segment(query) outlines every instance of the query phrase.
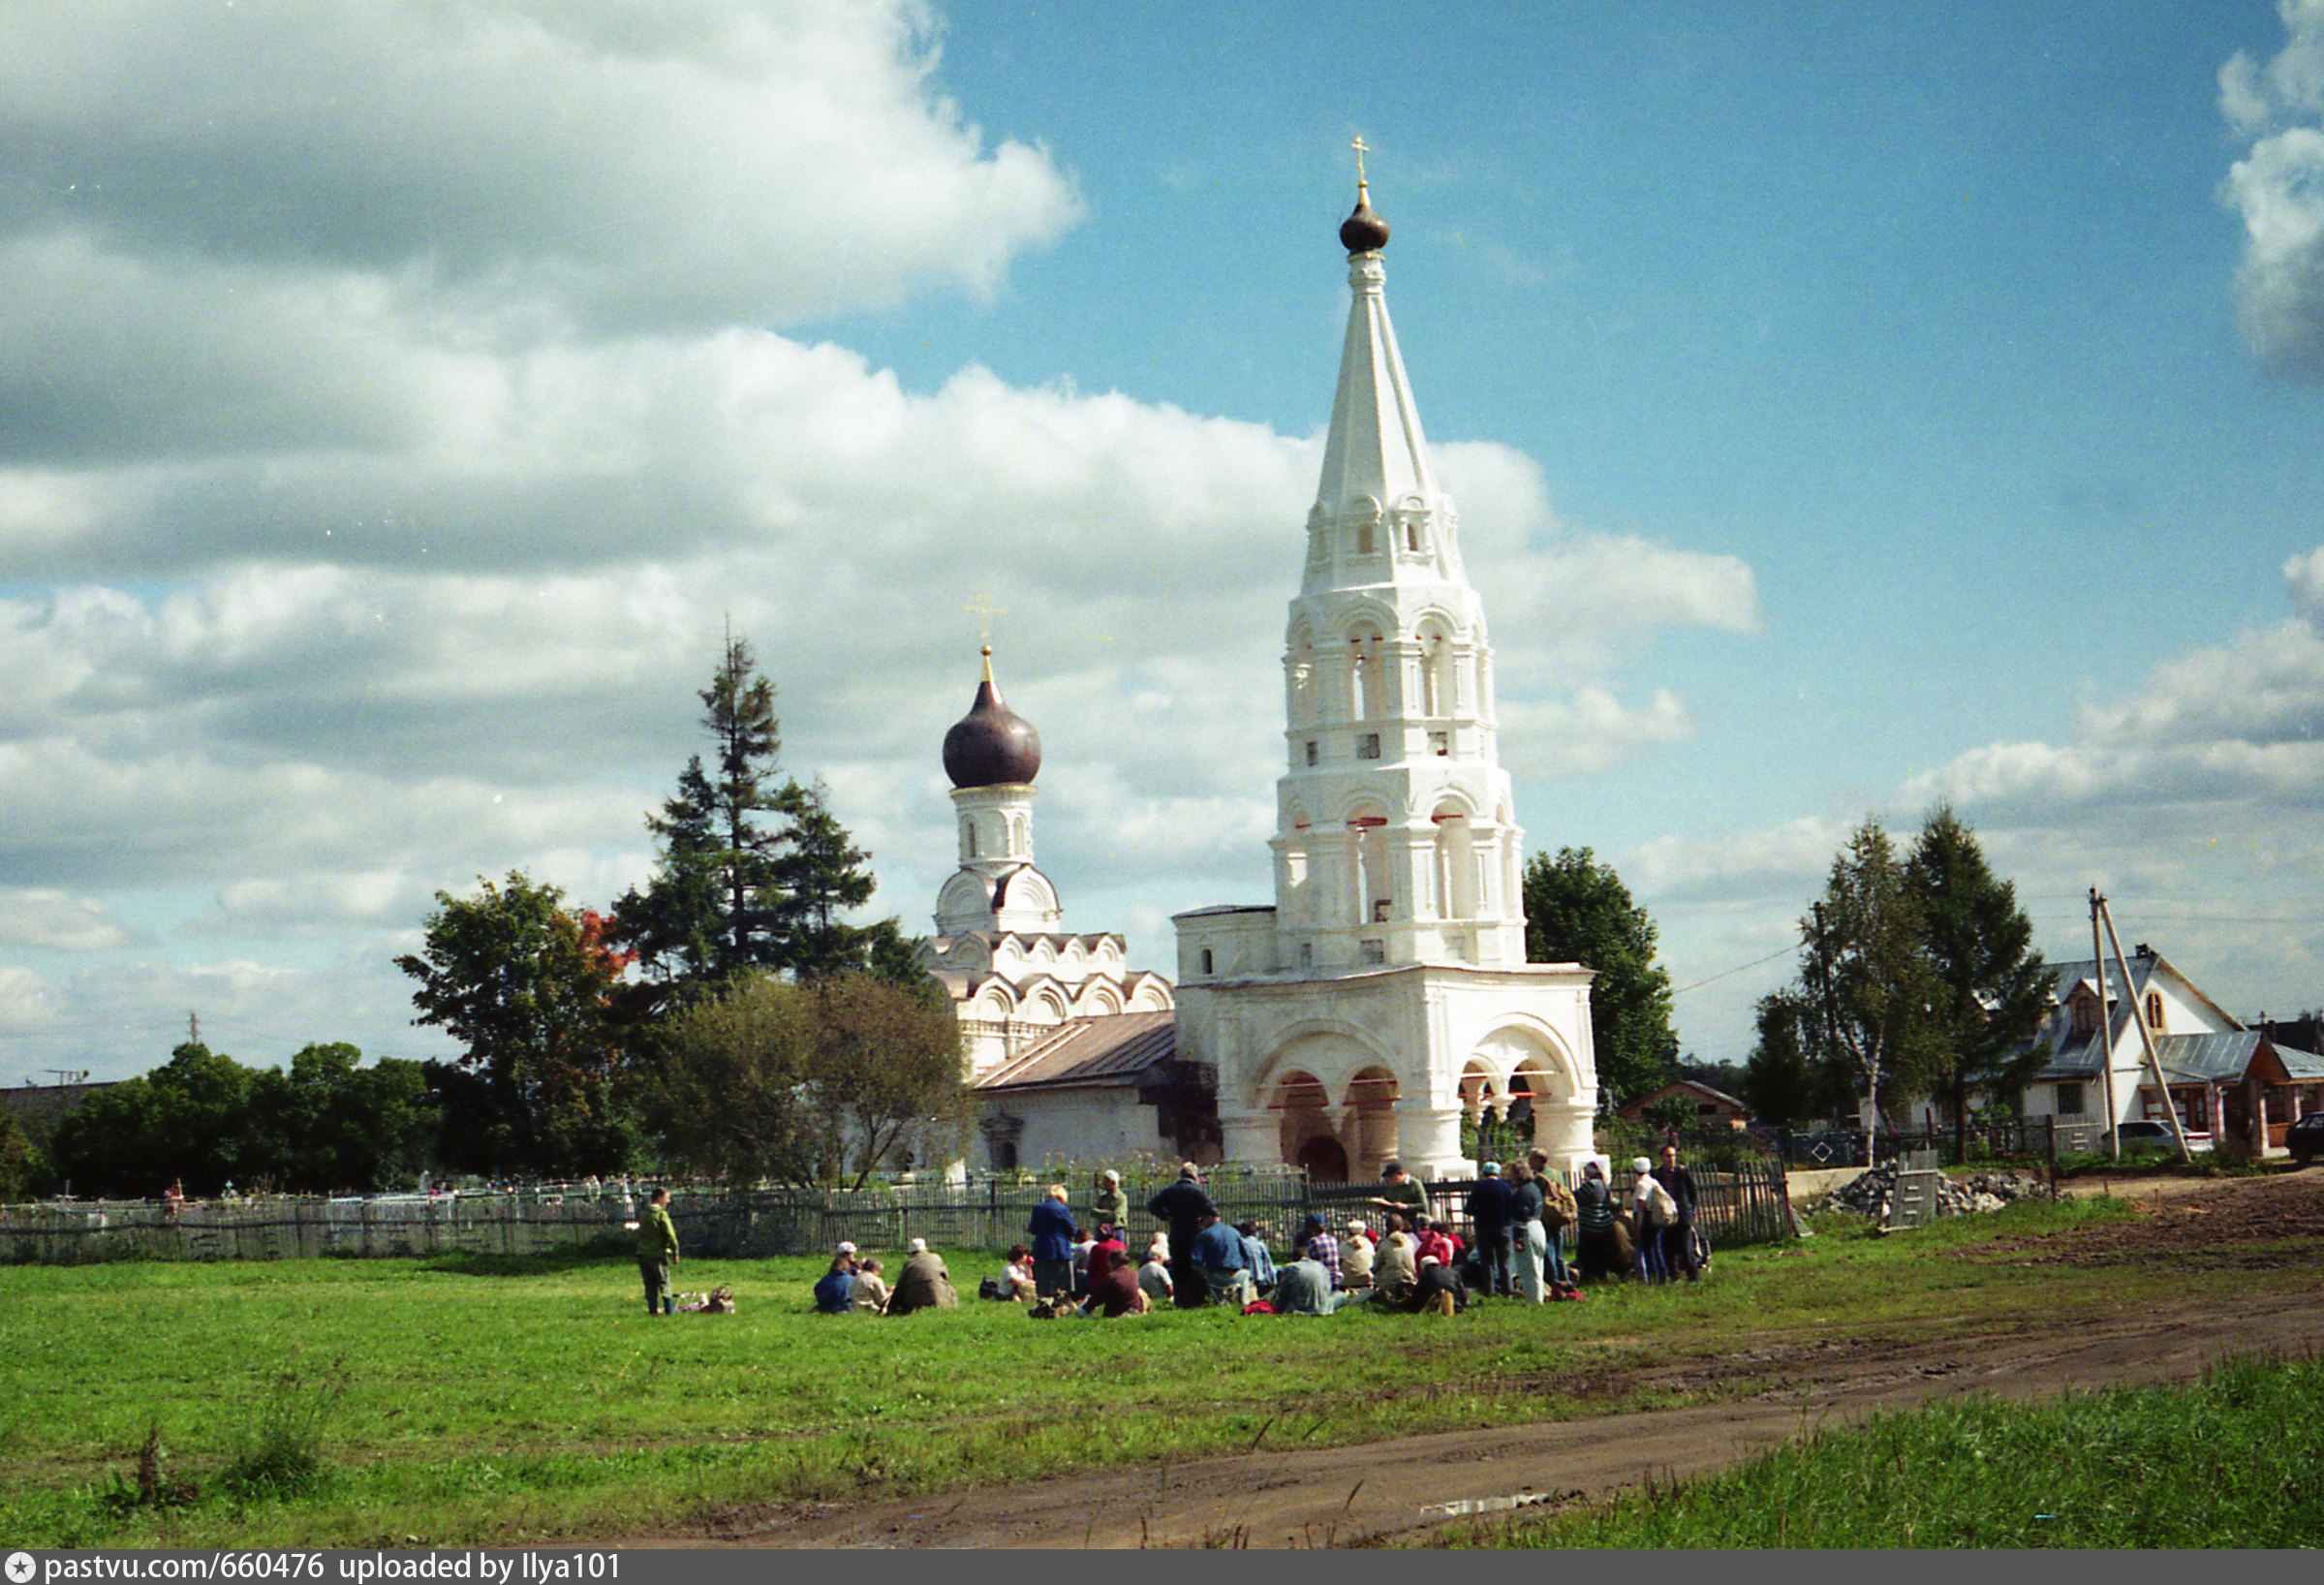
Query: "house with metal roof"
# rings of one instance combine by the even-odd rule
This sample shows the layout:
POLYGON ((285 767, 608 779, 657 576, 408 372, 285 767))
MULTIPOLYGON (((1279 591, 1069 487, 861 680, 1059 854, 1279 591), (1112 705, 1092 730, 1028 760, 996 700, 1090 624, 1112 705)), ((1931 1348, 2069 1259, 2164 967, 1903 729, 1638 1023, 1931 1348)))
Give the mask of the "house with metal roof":
POLYGON ((1742 1129, 1750 1123, 1751 1109, 1746 1103, 1712 1086, 1690 1079, 1677 1079, 1617 1109, 1617 1116, 1627 1120, 1635 1121, 1660 1103, 1674 1099, 1693 1108, 1696 1127, 1742 1129))
POLYGON ((2034 1039, 2048 1039, 2053 1056, 2027 1087, 2025 1115, 2102 1132, 2117 1122, 2166 1119, 2168 1105, 2190 1135, 2228 1134, 2257 1149, 2280 1149, 2290 1121, 2324 1106, 2324 1058, 2282 1042, 2266 1030, 2247 1029, 2152 948, 2142 943, 2128 958, 2128 997, 2120 964, 2083 960, 2054 964, 2054 1011, 2034 1039), (2163 1077, 2157 1085, 2132 1007, 2144 1015, 2163 1077))

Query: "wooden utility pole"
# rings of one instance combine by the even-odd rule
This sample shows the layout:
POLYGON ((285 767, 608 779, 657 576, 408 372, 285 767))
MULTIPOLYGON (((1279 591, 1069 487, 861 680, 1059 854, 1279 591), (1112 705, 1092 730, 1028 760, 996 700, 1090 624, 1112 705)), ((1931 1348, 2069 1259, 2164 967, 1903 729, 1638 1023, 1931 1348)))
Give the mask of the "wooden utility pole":
POLYGON ((2100 897, 2099 908, 2107 937, 2111 943, 2122 973, 2127 999, 2138 1029, 2148 1065, 2161 1097, 2183 1163, 2191 1165, 2191 1153, 2163 1072, 2144 1009, 2105 901, 2100 897))
POLYGON ((2107 1122, 2106 1134, 2111 1159, 2119 1163, 2121 1150, 2113 1077, 2111 1040, 2111 1024, 2106 1006, 2106 975, 2103 948, 2100 939, 2100 910, 2104 900, 2093 886, 2089 892, 2098 1009, 2094 1041, 2100 1052, 2104 1111, 2107 1122))

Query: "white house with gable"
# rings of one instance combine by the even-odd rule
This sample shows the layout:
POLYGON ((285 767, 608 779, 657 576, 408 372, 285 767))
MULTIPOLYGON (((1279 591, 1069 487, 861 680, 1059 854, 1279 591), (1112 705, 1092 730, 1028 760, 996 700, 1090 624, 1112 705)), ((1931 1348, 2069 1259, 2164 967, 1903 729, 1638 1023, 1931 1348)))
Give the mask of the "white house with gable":
POLYGON ((2118 1122, 2166 1119, 2174 1108, 2184 1129, 2195 1136, 2234 1135, 2263 1149, 2280 1146, 2287 1123, 2324 1101, 2324 1058, 2281 1043, 2263 1031, 2248 1030, 2151 947, 2141 943, 2128 958, 2128 1000, 2118 961, 2076 960, 2053 965, 2054 1011, 2036 1038, 2050 1041, 2051 1059, 2026 1089, 2025 1116, 2104 1131, 2118 1122), (2157 1086, 2131 1009, 2135 1002, 2154 1041, 2164 1082, 2157 1086))

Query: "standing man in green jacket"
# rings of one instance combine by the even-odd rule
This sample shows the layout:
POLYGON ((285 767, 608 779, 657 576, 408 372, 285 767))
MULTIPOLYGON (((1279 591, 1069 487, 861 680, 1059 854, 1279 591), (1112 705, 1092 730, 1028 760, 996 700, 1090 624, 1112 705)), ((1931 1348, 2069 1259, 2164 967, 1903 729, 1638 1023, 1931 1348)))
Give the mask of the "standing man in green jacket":
POLYGON ((1128 1230, 1129 1200, 1122 1188, 1119 1171, 1108 1168, 1100 1175, 1091 1208, 1091 1226, 1093 1229, 1109 1227, 1127 1242, 1128 1230))
POLYGON ((670 1267, 680 1260, 678 1240, 668 1209, 669 1194, 666 1187, 656 1187, 639 1221, 636 1253, 648 1315, 674 1313, 674 1302, 670 1290, 670 1267))

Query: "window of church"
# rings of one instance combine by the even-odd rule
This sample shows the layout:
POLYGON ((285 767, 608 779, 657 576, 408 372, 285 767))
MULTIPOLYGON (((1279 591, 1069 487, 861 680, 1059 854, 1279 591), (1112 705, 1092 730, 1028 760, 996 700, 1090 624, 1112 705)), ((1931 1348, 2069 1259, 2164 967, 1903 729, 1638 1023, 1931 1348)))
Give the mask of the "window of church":
POLYGON ((1368 965, 1380 965, 1385 963, 1385 949, 1384 941, 1377 939, 1364 939, 1360 944, 1362 962, 1368 965))
POLYGON ((1299 949, 1299 959, 1302 970, 1311 970, 1314 966, 1314 947, 1312 942, 1301 942, 1299 949))
POLYGON ((1305 761, 1308 766, 1317 766, 1319 760, 1318 741, 1310 739, 1305 742, 1305 761))
POLYGON ((1417 521, 1408 520, 1405 525, 1406 550, 1416 554, 1420 549, 1420 533, 1417 521))
POLYGON ((1381 758, 1380 735, 1377 732, 1359 734, 1357 749, 1357 759, 1367 761, 1377 761, 1381 758))
POLYGON ((1373 922, 1386 922, 1390 917, 1391 900, 1387 898, 1375 898, 1371 916, 1373 922))
POLYGON ((966 826, 966 838, 967 857, 973 859, 979 856, 978 842, 976 829, 973 822, 966 826))
POLYGON ((1214 972, 1214 959, 1213 950, 1206 948, 1201 950, 1200 957, 1200 973, 1206 977, 1211 976, 1214 972))
POLYGON ((2147 994, 2145 1000, 2146 1020, 2152 1032, 2161 1033, 2163 1028, 2164 1004, 2159 992, 2151 990, 2147 994))
POLYGON ((1444 731, 1431 731, 1428 736, 1430 750, 1437 757, 1449 757, 1449 744, 1448 733, 1444 731))
POLYGON ((2061 1115, 2080 1115, 2084 1110, 2083 1085, 2079 1082, 2061 1082, 2056 1085, 2056 1111, 2061 1115))

